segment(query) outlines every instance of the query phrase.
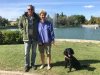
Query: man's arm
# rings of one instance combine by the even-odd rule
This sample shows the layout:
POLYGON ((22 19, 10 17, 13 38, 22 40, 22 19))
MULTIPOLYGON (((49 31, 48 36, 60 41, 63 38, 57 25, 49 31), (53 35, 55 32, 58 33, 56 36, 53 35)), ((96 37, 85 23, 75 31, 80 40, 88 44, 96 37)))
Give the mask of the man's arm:
POLYGON ((19 29, 22 31, 23 29, 22 17, 20 17, 18 24, 19 29))

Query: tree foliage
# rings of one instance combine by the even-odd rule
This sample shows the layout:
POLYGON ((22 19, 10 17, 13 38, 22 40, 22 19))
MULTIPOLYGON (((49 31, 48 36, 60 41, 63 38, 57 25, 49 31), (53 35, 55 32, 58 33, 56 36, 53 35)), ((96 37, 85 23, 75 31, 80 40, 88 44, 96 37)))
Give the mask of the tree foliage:
POLYGON ((100 26, 100 17, 97 17, 91 16, 91 19, 89 20, 89 24, 99 24, 100 26))
POLYGON ((61 14, 57 14, 59 13, 55 14, 55 23, 56 27, 65 27, 78 26, 85 23, 86 19, 85 20, 85 16, 81 15, 75 15, 67 16, 63 14, 63 11, 61 14))
POLYGON ((0 27, 4 26, 4 27, 11 24, 9 22, 7 19, 3 18, 0 16, 0 27))

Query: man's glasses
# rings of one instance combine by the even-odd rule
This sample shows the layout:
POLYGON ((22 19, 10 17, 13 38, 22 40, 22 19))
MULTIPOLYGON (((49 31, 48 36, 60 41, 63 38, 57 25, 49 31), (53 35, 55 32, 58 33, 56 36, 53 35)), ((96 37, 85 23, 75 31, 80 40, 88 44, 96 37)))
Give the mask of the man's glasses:
POLYGON ((27 9, 30 11, 31 10, 32 11, 34 9, 27 9))

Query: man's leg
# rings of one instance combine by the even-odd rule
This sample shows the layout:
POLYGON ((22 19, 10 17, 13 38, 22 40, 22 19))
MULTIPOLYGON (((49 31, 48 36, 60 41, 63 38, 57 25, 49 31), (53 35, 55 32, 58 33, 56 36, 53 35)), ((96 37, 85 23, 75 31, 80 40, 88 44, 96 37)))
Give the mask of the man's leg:
POLYGON ((32 44, 32 48, 31 61, 31 66, 34 66, 35 64, 36 54, 37 42, 38 41, 33 41, 32 44))
POLYGON ((30 53, 31 43, 29 42, 24 42, 25 48, 25 67, 26 69, 30 67, 30 53))

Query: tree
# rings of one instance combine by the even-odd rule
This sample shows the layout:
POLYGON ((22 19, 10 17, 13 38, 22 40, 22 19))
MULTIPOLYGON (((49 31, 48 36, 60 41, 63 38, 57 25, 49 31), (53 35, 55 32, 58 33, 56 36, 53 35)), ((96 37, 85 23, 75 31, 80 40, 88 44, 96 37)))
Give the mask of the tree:
POLYGON ((47 17, 46 17, 48 21, 51 21, 49 22, 53 23, 53 19, 49 16, 51 15, 47 15, 47 17))
POLYGON ((85 17, 86 16, 80 15, 73 15, 73 17, 75 20, 74 24, 75 23, 77 22, 79 24, 84 24, 86 20, 85 17))
POLYGON ((59 23, 58 19, 59 17, 59 13, 56 13, 53 18, 53 22, 55 27, 59 27, 58 21, 59 23))
POLYGON ((89 24, 96 24, 96 18, 92 16, 91 17, 91 18, 89 22, 91 23, 89 24))
POLYGON ((100 24, 100 17, 97 17, 91 16, 91 19, 89 20, 89 24, 100 24))
POLYGON ((8 25, 10 25, 10 23, 7 19, 3 18, 0 16, 0 26, 4 26, 4 27, 8 25))

